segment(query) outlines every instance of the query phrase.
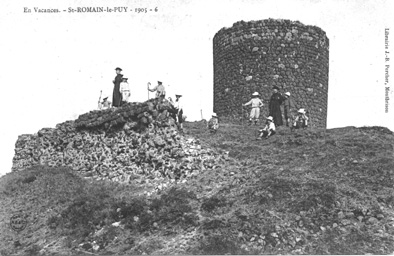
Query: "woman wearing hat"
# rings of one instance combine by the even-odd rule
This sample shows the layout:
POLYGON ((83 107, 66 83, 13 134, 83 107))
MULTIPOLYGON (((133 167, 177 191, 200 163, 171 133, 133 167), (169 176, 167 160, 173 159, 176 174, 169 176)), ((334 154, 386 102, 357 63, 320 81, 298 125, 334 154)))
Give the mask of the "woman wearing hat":
POLYGON ((122 95, 120 91, 120 84, 122 81, 123 74, 120 74, 122 70, 122 69, 118 67, 114 70, 116 70, 116 74, 117 74, 114 80, 113 79, 114 86, 113 93, 112 106, 115 107, 119 107, 121 104, 122 99, 122 95))
POLYGON ((129 85, 127 81, 129 79, 124 77, 123 76, 122 81, 120 84, 120 90, 122 97, 122 105, 128 102, 129 98, 131 94, 130 93, 129 85))
POLYGON ((279 92, 279 88, 276 86, 274 86, 273 89, 273 93, 270 99, 269 106, 269 116, 271 116, 273 117, 273 121, 277 127, 283 125, 282 115, 280 107, 284 99, 284 98, 279 92))
POLYGON ((252 119, 254 119, 255 126, 256 125, 257 125, 260 113, 260 107, 264 106, 263 105, 263 102, 258 98, 259 94, 258 92, 254 92, 252 95, 252 99, 248 102, 242 105, 244 106, 251 105, 252 107, 250 114, 249 123, 250 126, 252 122, 252 119))

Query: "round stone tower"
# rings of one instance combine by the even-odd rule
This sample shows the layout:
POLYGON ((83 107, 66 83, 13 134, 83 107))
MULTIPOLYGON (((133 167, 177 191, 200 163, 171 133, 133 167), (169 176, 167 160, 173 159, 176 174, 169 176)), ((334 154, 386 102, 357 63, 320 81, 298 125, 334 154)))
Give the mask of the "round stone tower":
POLYGON ((242 115, 242 103, 246 103, 250 99, 253 92, 259 92, 264 104, 262 111, 263 116, 268 116, 268 103, 274 85, 278 86, 282 93, 289 91, 297 107, 307 110, 311 127, 326 128, 328 87, 329 59, 329 40, 324 31, 315 26, 307 26, 297 21, 269 19, 265 20, 246 22, 242 21, 234 23, 231 28, 223 28, 213 37, 214 87, 214 110, 219 116, 229 120, 239 120, 242 115))

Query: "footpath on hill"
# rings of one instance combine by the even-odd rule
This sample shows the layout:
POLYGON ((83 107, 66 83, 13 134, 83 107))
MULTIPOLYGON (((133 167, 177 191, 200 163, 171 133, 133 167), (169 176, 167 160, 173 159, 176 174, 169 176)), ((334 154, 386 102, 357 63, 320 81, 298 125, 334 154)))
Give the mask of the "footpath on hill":
MULTIPOLYGON (((180 141, 193 141, 193 146, 196 151, 206 150, 211 161, 198 167, 192 164, 175 167, 182 171, 182 176, 172 177, 162 174, 162 178, 157 180, 152 188, 150 173, 140 173, 136 179, 130 178, 124 182, 86 178, 85 171, 77 171, 70 167, 50 167, 36 166, 29 169, 8 174, 0 179, 0 229, 7 231, 0 234, 1 255, 52 254, 68 255, 149 254, 373 254, 388 254, 394 252, 394 134, 387 129, 380 127, 349 127, 326 130, 305 130, 292 133, 284 128, 268 140, 258 141, 254 137, 256 128, 232 124, 222 124, 218 133, 212 135, 206 130, 204 122, 185 123, 186 134, 181 136, 180 141), (26 228, 20 231, 13 231, 9 226, 9 220, 15 212, 20 212, 27 223, 26 228), (190 166, 191 172, 186 172, 190 166)), ((183 151, 191 148, 179 147, 179 152, 183 151)), ((182 161, 188 156, 178 156, 182 161)), ((198 152, 194 157, 201 157, 198 152)))

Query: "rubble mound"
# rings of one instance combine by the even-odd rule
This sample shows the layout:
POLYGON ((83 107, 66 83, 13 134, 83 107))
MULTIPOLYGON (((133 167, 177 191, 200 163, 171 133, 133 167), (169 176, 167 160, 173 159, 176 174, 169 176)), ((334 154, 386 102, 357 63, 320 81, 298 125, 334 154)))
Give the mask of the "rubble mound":
POLYGON ((200 172, 214 168, 222 158, 212 150, 202 148, 198 140, 180 135, 174 120, 170 115, 168 111, 171 107, 168 101, 164 100, 151 99, 143 103, 128 103, 121 107, 104 110, 94 110, 79 116, 76 121, 69 121, 56 125, 56 128, 43 128, 35 134, 20 135, 16 143, 12 171, 19 171, 35 165, 42 165, 52 167, 70 167, 84 176, 96 179, 104 179, 127 183, 131 180, 140 179, 143 183, 147 177, 159 181, 166 179, 172 181, 181 180, 186 177, 196 175, 200 172))
POLYGON ((142 103, 128 103, 119 108, 113 108, 102 110, 95 110, 79 116, 79 117, 75 122, 75 128, 90 129, 88 128, 99 129, 104 128, 109 129, 118 127, 127 123, 127 129, 140 129, 145 127, 150 124, 154 124, 160 127, 166 127, 174 124, 173 119, 168 119, 168 111, 171 107, 170 103, 166 100, 159 102, 158 99, 152 99, 142 103))

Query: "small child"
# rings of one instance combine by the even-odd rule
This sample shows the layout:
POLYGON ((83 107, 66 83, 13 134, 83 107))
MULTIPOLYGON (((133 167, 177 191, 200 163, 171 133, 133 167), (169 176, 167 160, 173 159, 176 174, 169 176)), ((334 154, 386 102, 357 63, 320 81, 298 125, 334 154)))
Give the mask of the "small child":
POLYGON ((216 133, 219 127, 218 118, 214 112, 210 120, 208 121, 207 126, 207 127, 211 133, 216 133))
POLYGON ((263 103, 259 97, 259 93, 258 92, 254 92, 252 95, 252 99, 248 102, 242 105, 245 106, 251 105, 252 108, 250 113, 249 122, 249 127, 252 123, 252 121, 253 119, 256 126, 257 124, 259 119, 260 113, 260 109, 263 105, 263 103))
POLYGON ((304 129, 308 127, 308 119, 309 119, 306 115, 306 111, 304 109, 300 109, 298 112, 298 114, 294 121, 293 126, 292 128, 295 129, 303 128, 304 129))
POLYGON ((130 92, 128 81, 127 83, 128 78, 122 78, 122 82, 120 84, 120 91, 122 95, 122 105, 128 102, 130 95, 131 95, 130 92))
POLYGON ((266 138, 264 139, 268 139, 268 138, 276 133, 276 129, 275 125, 273 121, 273 117, 271 116, 270 116, 266 118, 266 124, 264 128, 258 131, 260 132, 259 139, 266 138))

